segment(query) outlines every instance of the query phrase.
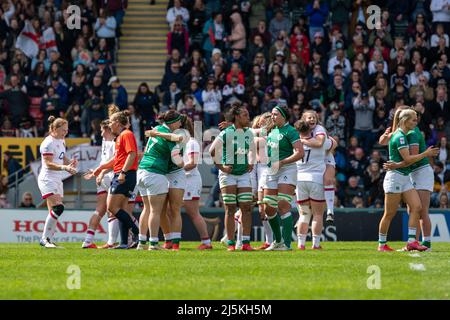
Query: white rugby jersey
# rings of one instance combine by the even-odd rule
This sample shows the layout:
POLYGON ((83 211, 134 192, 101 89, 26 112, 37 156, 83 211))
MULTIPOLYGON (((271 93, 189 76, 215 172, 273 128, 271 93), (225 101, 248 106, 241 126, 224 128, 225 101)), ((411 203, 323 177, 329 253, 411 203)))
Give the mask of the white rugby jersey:
POLYGON ((40 180, 52 180, 61 181, 63 176, 64 171, 49 170, 44 160, 43 156, 53 156, 52 162, 60 165, 64 164, 64 159, 66 150, 65 139, 57 139, 50 135, 48 135, 44 140, 40 146, 41 160, 42 165, 39 177, 40 180))
POLYGON ((102 144, 101 164, 107 163, 110 160, 114 157, 115 147, 115 141, 108 141, 103 139, 102 144))
MULTIPOLYGON (((185 147, 185 151, 183 156, 183 160, 185 164, 189 161, 189 155, 195 153, 197 153, 200 158, 200 153, 201 151, 199 143, 193 138, 190 138, 185 147)), ((200 174, 198 168, 199 167, 195 167, 195 168, 189 171, 185 171, 186 175, 189 176, 200 176, 200 174)))
POLYGON ((305 145, 304 146, 304 158, 296 162, 297 168, 297 181, 309 181, 321 184, 323 184, 323 176, 325 172, 326 166, 325 160, 327 151, 331 148, 332 144, 331 140, 327 138, 321 148, 311 148, 305 145))
POLYGON ((317 124, 313 130, 312 132, 312 136, 315 137, 321 135, 325 135, 326 138, 328 135, 326 129, 322 126, 323 125, 317 124))

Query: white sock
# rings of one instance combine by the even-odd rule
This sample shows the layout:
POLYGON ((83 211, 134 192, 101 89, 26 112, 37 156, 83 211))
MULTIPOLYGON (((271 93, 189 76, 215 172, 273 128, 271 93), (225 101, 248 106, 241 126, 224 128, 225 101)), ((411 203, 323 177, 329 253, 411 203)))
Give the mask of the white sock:
POLYGON ((307 235, 305 234, 299 234, 297 235, 298 239, 298 246, 305 246, 307 235))
POLYGON ((182 237, 182 236, 181 232, 175 232, 170 234, 172 235, 171 239, 181 239, 182 237))
POLYGON ((426 236, 424 238, 423 236, 423 241, 430 242, 431 242, 431 236, 427 236, 429 237, 426 236))
POLYGON ((95 234, 95 231, 92 229, 88 229, 86 235, 84 242, 88 244, 92 243, 92 240, 95 234))
POLYGON ((417 228, 410 228, 409 226, 408 231, 408 243, 415 242, 416 240, 416 232, 417 228))
POLYGON ((319 247, 320 245, 320 240, 321 236, 319 235, 313 235, 313 247, 319 247))
POLYGON ((141 234, 139 234, 139 241, 145 241, 146 243, 147 239, 147 235, 141 234))
POLYGON ((211 244, 211 242, 210 238, 205 238, 201 239, 202 244, 206 244, 207 245, 211 244))
POLYGON ((379 246, 382 246, 386 244, 387 242, 387 234, 385 234, 379 233, 379 246))
POLYGON ((242 241, 250 241, 250 236, 242 236, 242 241))
POLYGON ((56 229, 56 227, 58 216, 51 210, 47 216, 43 232, 42 239, 47 239, 48 237, 51 241, 51 239, 56 229))
POLYGON ((153 243, 157 243, 159 240, 159 238, 157 237, 152 237, 150 236, 149 240, 152 244, 153 241, 153 243))
POLYGON ((237 227, 237 231, 236 240, 238 242, 242 242, 243 238, 243 230, 242 225, 241 223, 237 221, 236 223, 237 227))
POLYGON ((327 214, 334 214, 334 204, 335 192, 334 185, 327 185, 329 186, 324 186, 324 192, 327 208, 327 214))
POLYGON ((173 237, 172 233, 168 233, 164 234, 164 237, 165 241, 170 241, 174 238, 173 237))
POLYGON ((117 242, 116 241, 119 233, 119 222, 117 218, 113 217, 112 217, 108 219, 108 239, 107 244, 112 245, 117 242))
POLYGON ((270 243, 269 244, 273 242, 273 233, 269 223, 266 217, 262 222, 264 228, 266 243, 270 243))

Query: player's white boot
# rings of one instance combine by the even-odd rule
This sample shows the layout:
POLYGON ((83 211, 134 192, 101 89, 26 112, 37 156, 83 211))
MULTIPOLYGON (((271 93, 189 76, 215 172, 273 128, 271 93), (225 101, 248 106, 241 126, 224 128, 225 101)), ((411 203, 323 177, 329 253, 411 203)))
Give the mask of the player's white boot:
POLYGON ((40 241, 40 245, 45 248, 57 248, 57 246, 55 244, 51 242, 49 238, 45 238, 47 239, 41 239, 40 241))
POLYGON ((290 249, 285 245, 284 241, 279 242, 273 241, 267 249, 264 250, 267 251, 287 251, 290 249))

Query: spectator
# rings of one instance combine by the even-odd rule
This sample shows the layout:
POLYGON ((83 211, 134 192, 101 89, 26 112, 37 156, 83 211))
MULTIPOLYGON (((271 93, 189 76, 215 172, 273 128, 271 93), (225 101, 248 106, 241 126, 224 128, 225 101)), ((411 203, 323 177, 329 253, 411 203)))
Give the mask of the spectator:
POLYGON ((348 185, 345 189, 345 198, 344 203, 345 207, 352 207, 352 202, 354 197, 359 195, 357 194, 363 195, 364 191, 364 189, 358 185, 359 181, 359 177, 355 176, 351 176, 348 180, 348 185))
POLYGON ((29 115, 27 115, 22 118, 20 123, 19 124, 18 137, 27 138, 34 137, 38 137, 38 132, 34 119, 29 115))
POLYGON ((217 48, 223 51, 224 47, 224 39, 226 38, 225 27, 223 23, 223 18, 221 13, 215 13, 205 24, 203 30, 203 35, 204 39, 203 44, 203 49, 205 53, 205 58, 209 59, 214 48, 217 48))
POLYGON ((232 28, 231 35, 225 38, 227 42, 229 42, 231 49, 244 50, 246 47, 246 33, 244 25, 243 25, 241 16, 238 12, 234 12, 230 17, 232 22, 232 28))
POLYGON ((341 115, 341 112, 340 108, 336 102, 332 102, 329 107, 332 114, 327 118, 325 126, 330 136, 338 136, 341 147, 345 147, 345 131, 346 121, 345 117, 341 115))
POLYGON ((18 135, 17 129, 13 126, 13 124, 9 119, 8 117, 5 117, 2 122, 0 130, 2 130, 1 131, 0 135, 4 137, 17 137, 18 135))
POLYGON ((351 11, 352 5, 352 1, 350 0, 332 0, 328 3, 330 3, 330 10, 332 13, 332 17, 331 21, 334 27, 335 26, 341 26, 343 27, 342 31, 345 37, 349 36, 348 35, 348 21, 349 15, 351 11))
POLYGON ((194 97, 190 95, 186 95, 184 99, 184 103, 181 105, 181 109, 178 111, 182 114, 183 114, 187 115, 192 121, 201 121, 201 113, 197 108, 195 103, 194 102, 195 98, 194 97))
POLYGON ((449 200, 448 193, 446 192, 441 192, 439 195, 439 208, 442 209, 449 209, 449 200))
POLYGON ((186 27, 190 17, 189 11, 184 7, 182 5, 182 1, 180 0, 174 0, 174 4, 173 7, 169 8, 167 12, 166 19, 169 24, 170 29, 173 29, 173 25, 179 16, 180 16, 185 27, 186 27))
POLYGON ((167 38, 167 52, 169 56, 175 47, 180 53, 180 57, 187 58, 189 51, 189 32, 185 29, 181 20, 176 20, 173 26, 172 31, 168 33, 167 38))
POLYGON ((105 9, 100 9, 100 14, 96 21, 94 28, 96 32, 97 38, 104 38, 107 40, 109 48, 115 48, 115 42, 117 23, 116 19, 105 9))
POLYGON ((165 92, 163 98, 162 103, 162 107, 160 110, 161 112, 165 112, 172 109, 176 110, 177 106, 182 94, 180 89, 178 87, 176 82, 172 82, 170 85, 169 90, 165 92))
POLYGON ((368 206, 372 205, 376 200, 382 201, 384 196, 383 186, 383 182, 384 178, 383 171, 379 163, 375 160, 370 160, 370 164, 367 168, 364 173, 363 179, 364 187, 367 192, 368 198, 368 206))
POLYGON ((4 103, 1 112, 3 114, 11 114, 11 120, 14 126, 18 125, 23 116, 29 114, 29 109, 30 101, 25 91, 19 85, 19 79, 16 75, 12 75, 10 79, 10 83, 5 87, 5 91, 0 92, 0 99, 4 99, 8 104, 10 110, 6 111, 4 103))
POLYGON ((36 208, 35 204, 33 202, 32 194, 29 192, 25 192, 22 197, 22 201, 19 206, 21 208, 36 208))
POLYGON ((120 81, 118 77, 114 76, 110 78, 108 82, 108 86, 111 86, 111 90, 112 98, 114 102, 119 108, 120 110, 124 110, 127 109, 128 103, 128 95, 126 90, 124 86, 120 84, 120 81))
POLYGON ((171 83, 175 82, 178 88, 183 88, 185 87, 184 82, 184 76, 180 69, 181 69, 181 65, 178 63, 172 63, 170 67, 170 71, 165 73, 160 86, 162 91, 165 92, 169 90, 169 85, 170 87, 171 83))
POLYGON ((429 110, 433 117, 435 119, 439 117, 443 117, 446 121, 450 121, 450 106, 448 101, 447 96, 446 90, 442 88, 438 88, 436 91, 436 99, 430 104, 430 108, 429 110))
POLYGON ((283 32, 287 34, 290 31, 291 27, 291 22, 288 18, 284 17, 283 10, 279 9, 275 12, 275 16, 270 22, 269 27, 269 31, 271 35, 272 39, 272 41, 275 41, 282 31, 283 32))
POLYGON ((222 95, 218 87, 217 88, 213 79, 209 79, 207 83, 206 89, 202 92, 203 110, 204 122, 206 130, 212 126, 217 127, 220 119, 221 103, 222 99, 222 95))
POLYGON ((372 133, 373 129, 373 115, 375 108, 375 102, 373 97, 369 97, 368 93, 359 91, 357 96, 353 99, 353 106, 355 113, 355 117, 354 134, 358 139, 360 141, 365 152, 368 152, 374 141, 372 133))
POLYGON ((5 209, 11 208, 12 207, 10 203, 8 202, 6 194, 0 194, 0 208, 5 209))
POLYGON ((450 164, 450 142, 449 144, 448 139, 446 136, 442 136, 444 137, 441 137, 437 146, 440 150, 439 152, 438 159, 439 161, 446 165, 450 164))
POLYGON ((272 37, 271 33, 267 30, 267 28, 265 20, 260 20, 258 23, 257 27, 252 30, 250 38, 250 41, 253 42, 255 37, 258 35, 260 36, 265 46, 268 47, 271 45, 272 41, 272 37))
POLYGON ((335 67, 338 65, 342 67, 344 73, 344 77, 347 77, 351 72, 351 65, 349 61, 345 56, 344 46, 342 42, 338 42, 336 45, 336 56, 330 59, 328 63, 328 73, 329 75, 333 75, 335 70, 335 67))
POLYGON ((328 17, 329 11, 327 4, 323 3, 319 0, 313 0, 313 2, 309 4, 306 8, 306 14, 309 18, 310 22, 309 35, 311 40, 313 38, 316 32, 321 32, 323 35, 324 31, 323 26, 325 22, 328 17))
MULTIPOLYGON (((106 109, 98 97, 94 97, 88 100, 85 105, 82 113, 81 122, 81 130, 84 138, 94 132, 94 136, 100 132, 100 125, 99 125, 101 121, 107 118, 107 114, 106 109), (98 120, 95 122, 93 121, 98 120)), ((98 140, 96 136, 97 143, 98 140)), ((100 143, 101 146, 101 140, 100 143)))
POLYGON ((139 115, 143 122, 144 130, 147 130, 155 126, 156 122, 156 115, 158 114, 159 110, 158 96, 152 92, 149 88, 147 83, 145 81, 139 85, 139 88, 135 95, 134 99, 133 104, 136 109, 137 114, 139 115))
POLYGON ((10 185, 16 182, 16 180, 20 179, 24 173, 21 171, 22 167, 17 160, 13 158, 13 156, 10 151, 4 151, 3 156, 4 162, 2 167, 7 168, 8 176, 8 184, 10 185))
POLYGON ((59 95, 55 92, 55 90, 53 86, 51 86, 47 88, 46 92, 41 101, 41 105, 40 107, 42 114, 43 112, 44 123, 44 127, 47 127, 47 119, 51 116, 53 116, 58 117, 63 116, 64 112, 63 108, 62 108, 59 95))
POLYGON ((65 115, 68 122, 68 127, 69 131, 68 136, 70 138, 78 138, 82 136, 81 123, 82 113, 80 105, 76 103, 73 103, 68 109, 66 115, 65 115))

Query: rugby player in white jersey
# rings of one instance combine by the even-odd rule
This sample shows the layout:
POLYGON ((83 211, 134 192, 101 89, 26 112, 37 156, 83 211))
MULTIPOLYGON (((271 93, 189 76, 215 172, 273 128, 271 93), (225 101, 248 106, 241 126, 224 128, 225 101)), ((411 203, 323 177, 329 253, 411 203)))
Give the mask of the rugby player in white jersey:
MULTIPOLYGON (((326 159, 326 168, 323 179, 324 188, 324 192, 327 209, 327 215, 326 222, 331 225, 334 221, 334 208, 335 186, 335 160, 333 154, 328 151, 326 159)), ((314 139, 310 139, 304 142, 306 146, 313 148, 321 148, 323 145, 328 135, 326 130, 319 122, 319 118, 316 112, 312 110, 307 110, 302 114, 301 120, 307 122, 312 131, 312 135, 314 139)))
MULTIPOLYGON (((82 245, 82 248, 98 248, 93 242, 94 235, 97 228, 106 212, 106 204, 108 192, 113 176, 113 172, 105 169, 96 177, 97 191, 97 197, 96 212, 91 216, 85 239, 82 245)), ((114 141, 115 137, 112 133, 109 127, 109 120, 104 120, 101 124, 101 132, 103 139, 101 149, 101 160, 100 165, 108 162, 114 157, 115 143, 114 141)), ((100 248, 113 248, 118 235, 119 229, 118 221, 114 216, 108 217, 108 242, 100 248)), ((92 170, 83 177, 87 180, 94 177, 92 170)))
MULTIPOLYGON (((326 168, 326 155, 333 147, 334 142, 326 137, 324 142, 320 148, 314 147, 310 147, 304 144, 304 155, 302 159, 297 162, 297 186, 296 190, 297 202, 299 210, 299 223, 297 224, 298 246, 299 250, 305 250, 305 245, 310 219, 313 218, 312 225, 313 249, 321 249, 320 242, 323 225, 323 214, 325 207, 325 198, 323 184, 323 178, 326 168)), ((302 142, 312 139, 312 130, 306 121, 300 120, 294 125, 299 132, 302 142)))
POLYGON ((64 139, 68 132, 68 124, 67 120, 51 116, 48 118, 49 128, 49 134, 44 140, 40 146, 40 150, 42 162, 42 166, 38 178, 38 186, 42 195, 42 198, 46 200, 49 213, 46 219, 42 237, 40 241, 40 245, 46 248, 57 248, 58 246, 52 242, 52 238, 55 232, 58 219, 64 211, 64 205, 62 201, 63 197, 63 170, 71 174, 76 174, 77 159, 69 160, 66 156, 66 147, 64 139))

